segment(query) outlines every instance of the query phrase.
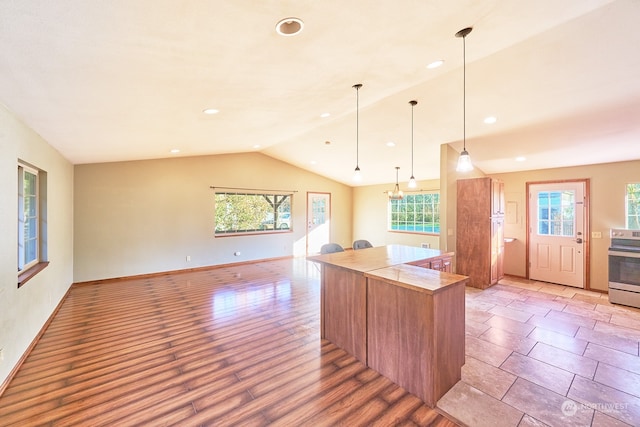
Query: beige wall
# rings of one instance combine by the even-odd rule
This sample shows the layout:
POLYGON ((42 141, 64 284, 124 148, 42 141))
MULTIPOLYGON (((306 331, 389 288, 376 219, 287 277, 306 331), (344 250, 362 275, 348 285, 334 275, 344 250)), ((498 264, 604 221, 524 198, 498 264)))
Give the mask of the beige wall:
MULTIPOLYGON (((388 200, 387 191, 393 189, 395 182, 384 185, 377 185, 357 187, 353 189, 353 240, 362 239, 368 240, 375 246, 390 244, 401 244, 419 246, 423 243, 429 243, 433 249, 439 248, 439 235, 424 235, 407 233, 391 232, 387 231, 388 200)), ((426 190, 439 190, 439 180, 426 180, 418 182, 418 188, 426 190)), ((400 183, 400 187, 404 192, 407 188, 407 183, 400 183)))
POLYGON ((72 246, 73 236, 73 166, 34 132, 17 119, 13 114, 0 105, 0 200, 0 346, 3 356, 0 360, 0 384, 4 381, 49 317, 72 283, 73 250, 72 246), (19 159, 47 172, 48 254, 50 265, 21 287, 17 289, 17 163, 19 159))
POLYGON ((342 244, 350 244, 352 232, 352 188, 306 171, 259 153, 249 153, 140 161, 79 165, 75 167, 74 281, 78 282, 270 258, 306 254, 306 192, 330 192, 332 204, 332 240, 342 244), (295 190, 292 205, 293 233, 287 233, 213 238, 214 218, 213 190, 209 186, 281 190, 295 190), (241 256, 234 256, 234 252, 240 252, 241 256))
POLYGON ((627 183, 640 182, 640 161, 625 162, 522 172, 491 175, 505 182, 505 201, 517 203, 517 223, 505 223, 505 236, 516 237, 516 242, 505 244, 505 273, 524 277, 526 273, 526 183, 555 180, 590 179, 590 232, 602 232, 602 238, 597 239, 586 236, 590 241, 590 286, 594 289, 606 291, 608 287, 608 275, 607 252, 610 243, 609 232, 610 228, 625 228, 625 189, 627 183))

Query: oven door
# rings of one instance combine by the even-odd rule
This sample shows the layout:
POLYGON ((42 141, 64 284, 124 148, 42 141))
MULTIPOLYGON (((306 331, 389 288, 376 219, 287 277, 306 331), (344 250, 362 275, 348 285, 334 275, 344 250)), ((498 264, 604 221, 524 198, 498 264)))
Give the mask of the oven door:
POLYGON ((617 251, 613 248, 609 250, 609 287, 637 292, 640 292, 640 252, 632 251, 617 251))

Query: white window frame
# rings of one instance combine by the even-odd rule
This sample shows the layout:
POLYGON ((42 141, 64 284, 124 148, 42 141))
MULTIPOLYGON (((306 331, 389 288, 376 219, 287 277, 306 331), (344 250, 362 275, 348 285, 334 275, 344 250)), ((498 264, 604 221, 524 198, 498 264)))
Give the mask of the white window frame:
MULTIPOLYGON (((640 229, 640 201, 636 200, 631 200, 629 190, 631 186, 640 187, 640 183, 628 183, 625 188, 625 224, 626 228, 631 229, 640 229), (631 212, 632 202, 635 206, 634 207, 635 212, 631 212), (634 222, 630 221, 631 217, 635 218, 634 222)), ((636 193, 634 197, 639 197, 636 193)))
POLYGON ((40 261, 40 245, 41 241, 40 230, 40 179, 38 170, 23 164, 19 164, 18 167, 18 273, 21 273, 37 265, 40 261), (27 197, 24 193, 25 174, 30 174, 35 176, 35 194, 27 196, 33 199, 36 208, 32 209, 33 215, 30 216, 27 207, 27 197), (27 259, 27 246, 29 238, 26 234, 28 223, 33 223, 36 229, 32 239, 35 243, 35 252, 32 259, 27 259))
POLYGON ((432 235, 439 235, 442 230, 439 230, 440 224, 440 191, 436 190, 429 191, 422 191, 409 194, 405 193, 403 200, 389 200, 388 205, 388 210, 387 229, 391 232, 412 233, 432 235), (434 218, 434 222, 425 222, 424 220, 419 223, 413 222, 411 227, 408 223, 406 229, 398 228, 394 228, 393 213, 394 215, 394 205, 407 204, 408 198, 423 195, 429 195, 429 194, 438 196, 438 202, 433 212, 434 218), (424 227, 429 224, 433 224, 434 229, 430 231, 424 231, 424 227), (435 224, 438 224, 438 231, 435 231, 435 224), (423 230, 418 229, 421 225, 423 230))
POLYGON ((547 190, 538 193, 538 204, 537 221, 538 225, 537 234, 540 236, 575 237, 576 227, 576 198, 575 190, 547 190), (552 205, 553 196, 555 193, 559 199, 559 204, 552 205), (549 203, 542 204, 540 196, 544 194, 549 203), (546 215, 542 215, 543 211, 546 215), (546 230, 542 228, 546 226, 546 230))

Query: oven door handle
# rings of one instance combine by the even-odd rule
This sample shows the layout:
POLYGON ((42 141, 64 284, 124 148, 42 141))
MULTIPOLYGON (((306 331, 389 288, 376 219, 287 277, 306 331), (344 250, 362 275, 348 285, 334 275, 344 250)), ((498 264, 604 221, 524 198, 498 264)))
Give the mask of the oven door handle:
POLYGON ((608 255, 611 256, 629 258, 640 258, 640 251, 638 252, 631 252, 621 251, 609 250, 608 255))

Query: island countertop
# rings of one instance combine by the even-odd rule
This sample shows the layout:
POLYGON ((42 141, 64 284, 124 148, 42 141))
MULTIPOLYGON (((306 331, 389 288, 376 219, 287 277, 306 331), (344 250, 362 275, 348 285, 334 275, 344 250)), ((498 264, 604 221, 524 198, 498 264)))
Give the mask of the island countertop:
POLYGON ((369 271, 364 274, 366 278, 372 278, 394 285, 421 292, 433 294, 442 291, 448 286, 462 282, 465 283, 468 277, 455 274, 438 271, 407 264, 400 264, 369 271))
POLYGON ((439 250, 401 245, 389 245, 377 247, 318 255, 307 257, 307 259, 311 261, 343 268, 359 272, 366 272, 382 268, 434 258, 446 256, 453 256, 453 253, 443 252, 439 250))

